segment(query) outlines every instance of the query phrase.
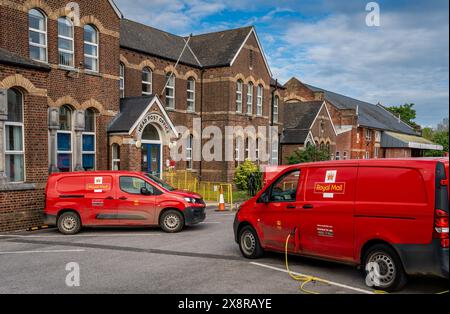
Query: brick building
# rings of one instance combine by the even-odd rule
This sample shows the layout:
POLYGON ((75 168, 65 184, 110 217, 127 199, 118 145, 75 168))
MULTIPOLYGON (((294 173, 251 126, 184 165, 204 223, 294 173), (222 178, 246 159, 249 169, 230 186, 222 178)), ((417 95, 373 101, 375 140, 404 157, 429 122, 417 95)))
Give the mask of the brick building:
POLYGON ((170 151, 180 139, 187 142, 181 153, 184 158, 174 164, 177 169, 189 169, 206 181, 230 181, 234 175, 235 167, 247 157, 263 164, 261 156, 263 151, 271 156, 265 163, 278 163, 278 134, 273 134, 268 143, 255 139, 245 132, 239 133, 229 146, 225 138, 221 140, 226 149, 212 151, 217 160, 205 161, 195 154, 215 135, 198 136, 202 131, 210 129, 224 132, 226 126, 250 126, 255 128, 272 125, 282 126, 282 87, 274 80, 255 30, 251 27, 194 36, 187 38, 167 33, 123 18, 113 1, 65 0, 0 0, 0 231, 15 230, 40 224, 40 212, 44 205, 44 188, 49 173, 61 171, 83 171, 113 169, 147 171, 160 174, 172 165, 170 151), (186 130, 183 134, 177 126, 183 126, 186 130), (224 154, 231 152, 231 157, 226 159, 224 154))
POLYGON ((380 105, 375 105, 306 84, 295 78, 291 78, 285 85, 284 98, 286 115, 284 120, 285 124, 281 140, 282 162, 286 162, 286 158, 295 150, 304 148, 308 143, 315 145, 329 148, 332 158, 337 160, 356 159, 422 157, 425 150, 443 150, 442 146, 436 145, 420 136, 414 129, 380 105), (300 125, 291 125, 291 113, 296 111, 301 112, 304 118, 311 117, 307 122, 300 125), (311 103, 324 104, 328 114, 322 113, 315 116, 315 121, 311 118, 318 109, 318 104, 315 111, 310 114, 311 103), (310 124, 311 120, 316 124, 321 123, 323 128, 314 127, 310 124), (306 107, 302 109, 295 109, 298 107, 306 107))

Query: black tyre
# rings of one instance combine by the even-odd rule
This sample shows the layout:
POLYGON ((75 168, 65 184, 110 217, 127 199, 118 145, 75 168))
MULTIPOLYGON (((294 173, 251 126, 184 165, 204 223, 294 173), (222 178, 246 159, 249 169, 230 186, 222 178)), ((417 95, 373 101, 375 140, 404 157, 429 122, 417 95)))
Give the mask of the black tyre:
POLYGON ((407 276, 405 272, 401 261, 398 255, 390 246, 383 244, 377 244, 368 249, 364 257, 364 272, 366 275, 366 284, 374 289, 390 292, 400 291, 407 283, 407 276), (375 264, 377 265, 376 270, 374 268, 375 264))
POLYGON ((57 223, 58 230, 63 234, 68 235, 73 235, 78 233, 81 229, 81 220, 79 216, 74 212, 66 212, 59 216, 57 223))
POLYGON ((160 226, 163 230, 164 231, 168 233, 177 233, 181 231, 184 227, 185 224, 183 215, 179 212, 175 210, 168 210, 163 213, 160 218, 160 226))
POLYGON ((242 254, 245 258, 251 259, 255 259, 259 258, 263 256, 264 252, 262 248, 257 234, 255 230, 250 226, 246 226, 239 232, 239 244, 240 250, 242 254))

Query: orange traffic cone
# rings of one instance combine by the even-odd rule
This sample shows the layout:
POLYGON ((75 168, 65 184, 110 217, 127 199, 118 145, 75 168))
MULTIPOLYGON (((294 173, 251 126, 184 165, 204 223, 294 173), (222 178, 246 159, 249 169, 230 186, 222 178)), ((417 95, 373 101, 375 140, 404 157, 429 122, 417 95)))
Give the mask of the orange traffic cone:
POLYGON ((223 187, 221 185, 220 189, 219 204, 218 210, 216 211, 221 212, 225 211, 225 204, 223 191, 223 187))

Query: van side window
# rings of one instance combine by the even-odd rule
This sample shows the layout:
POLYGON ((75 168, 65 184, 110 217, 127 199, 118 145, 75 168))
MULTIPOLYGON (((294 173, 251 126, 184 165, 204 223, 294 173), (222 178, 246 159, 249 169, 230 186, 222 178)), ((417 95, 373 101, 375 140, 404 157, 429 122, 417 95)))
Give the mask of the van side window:
POLYGON ((271 188, 270 197, 270 202, 292 202, 296 201, 296 197, 299 180, 300 175, 300 171, 295 171, 287 174, 282 177, 275 182, 271 188))
POLYGON ((154 187, 145 181, 139 178, 135 177, 120 177, 120 189, 125 192, 131 194, 135 194, 140 195, 141 193, 141 188, 145 188, 152 194, 156 193, 154 187))

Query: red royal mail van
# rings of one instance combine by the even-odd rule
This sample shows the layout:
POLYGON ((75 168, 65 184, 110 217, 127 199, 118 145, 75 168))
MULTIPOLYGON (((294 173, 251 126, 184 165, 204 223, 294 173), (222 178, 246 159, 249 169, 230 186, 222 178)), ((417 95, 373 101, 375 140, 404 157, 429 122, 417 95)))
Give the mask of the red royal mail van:
POLYGON ((120 172, 93 172, 52 174, 49 178, 46 189, 46 207, 44 211, 46 224, 56 225, 62 234, 77 234, 82 226, 159 226, 166 232, 173 233, 181 231, 183 227, 193 225, 205 220, 205 203, 200 195, 189 192, 176 190, 158 178, 145 173, 118 171, 120 172))
POLYGON ((401 289, 406 282, 406 275, 432 275, 448 278, 449 264, 449 233, 448 218, 449 206, 448 159, 382 159, 378 160, 356 160, 333 162, 307 163, 289 167, 283 170, 263 188, 257 196, 243 204, 236 216, 234 225, 235 237, 243 255, 248 258, 258 258, 267 250, 284 252, 287 239, 291 234, 287 252, 293 254, 359 265, 372 269, 376 266, 379 275, 373 284, 376 288, 391 291, 401 289))

